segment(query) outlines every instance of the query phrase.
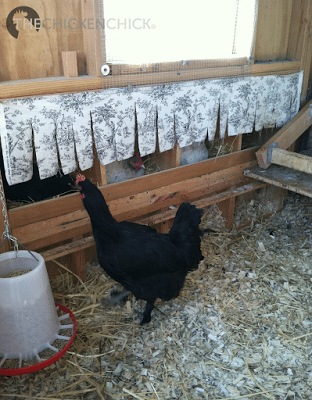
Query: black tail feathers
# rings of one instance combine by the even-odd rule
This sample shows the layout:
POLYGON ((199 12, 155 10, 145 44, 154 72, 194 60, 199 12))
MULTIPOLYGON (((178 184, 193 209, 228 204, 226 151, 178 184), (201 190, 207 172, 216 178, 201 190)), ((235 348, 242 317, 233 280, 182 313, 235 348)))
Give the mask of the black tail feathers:
POLYGON ((179 208, 176 214, 173 225, 169 232, 170 239, 185 255, 187 269, 192 270, 197 268, 198 264, 203 258, 200 247, 201 245, 201 240, 202 232, 199 227, 203 213, 203 210, 195 207, 195 206, 188 203, 182 203, 179 208))

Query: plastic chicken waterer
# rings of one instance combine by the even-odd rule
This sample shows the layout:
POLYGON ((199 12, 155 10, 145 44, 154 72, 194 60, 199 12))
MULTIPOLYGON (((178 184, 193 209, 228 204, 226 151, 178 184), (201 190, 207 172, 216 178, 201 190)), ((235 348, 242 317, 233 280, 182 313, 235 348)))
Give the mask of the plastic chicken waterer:
MULTIPOLYGON (((60 321, 64 318, 58 316, 44 260, 42 256, 36 252, 20 251, 12 251, 0 255, 0 369, 6 359, 19 359, 19 369, 21 367, 23 360, 30 360, 35 358, 40 362, 42 361, 38 354, 45 349, 57 350, 51 345, 56 339, 65 337, 59 336, 60 329, 64 329, 64 327, 72 327, 75 325, 61 325, 60 321), (20 276, 14 276, 17 271, 22 272, 20 276)), ((69 341, 70 337, 64 339, 69 341)))

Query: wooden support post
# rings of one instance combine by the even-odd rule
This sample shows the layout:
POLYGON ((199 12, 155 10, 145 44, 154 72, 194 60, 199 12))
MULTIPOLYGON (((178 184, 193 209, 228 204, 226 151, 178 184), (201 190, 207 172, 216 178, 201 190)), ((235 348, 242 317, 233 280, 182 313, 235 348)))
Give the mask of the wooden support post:
POLYGON ((235 152, 241 150, 242 142, 242 134, 240 134, 236 136, 225 137, 224 139, 224 143, 230 146, 232 151, 230 152, 235 152))
MULTIPOLYGON (((73 253, 68 257, 70 257, 69 261, 70 265, 70 269, 83 280, 85 280, 87 276, 86 265, 86 259, 85 252, 84 250, 80 250, 73 253)), ((76 237, 71 240, 73 242, 83 239, 83 236, 78 236, 80 237, 76 237)))
POLYGON ((232 197, 232 198, 227 199, 218 203, 217 206, 222 213, 222 216, 225 220, 225 226, 227 229, 231 229, 233 225, 236 197, 232 197))
POLYGON ((271 146, 274 142, 278 144, 278 148, 282 149, 286 149, 304 132, 312 125, 312 118, 309 116, 310 106, 312 104, 312 100, 306 104, 294 118, 274 135, 268 142, 256 152, 256 155, 259 166, 263 168, 268 168, 271 163, 268 160, 268 150, 270 144, 271 146))
POLYGON ((174 148, 160 153, 159 150, 158 138, 157 137, 156 150, 154 153, 149 156, 151 165, 154 161, 157 165, 162 171, 168 169, 174 168, 180 166, 180 156, 181 150, 177 142, 175 144, 174 148))
POLYGON ((162 233, 167 234, 169 231, 169 220, 167 220, 163 221, 161 224, 160 222, 159 232, 162 233))
POLYGON ((101 165, 98 159, 94 142, 93 143, 93 149, 94 161, 93 165, 89 170, 84 172, 84 173, 88 179, 91 179, 95 184, 95 182, 99 184, 101 186, 107 185, 106 169, 105 165, 101 165))
POLYGON ((78 77, 77 55, 76 51, 63 51, 62 54, 63 71, 64 77, 78 77))
MULTIPOLYGON (((235 205, 236 201, 236 197, 233 197, 220 202, 216 205, 222 213, 222 216, 225 220, 225 225, 227 229, 231 229, 233 225, 234 217, 235 205)), ((241 150, 242 142, 242 134, 240 134, 236 136, 226 137, 224 140, 224 142, 230 145, 232 149, 231 148, 232 152, 236 152, 241 150)))

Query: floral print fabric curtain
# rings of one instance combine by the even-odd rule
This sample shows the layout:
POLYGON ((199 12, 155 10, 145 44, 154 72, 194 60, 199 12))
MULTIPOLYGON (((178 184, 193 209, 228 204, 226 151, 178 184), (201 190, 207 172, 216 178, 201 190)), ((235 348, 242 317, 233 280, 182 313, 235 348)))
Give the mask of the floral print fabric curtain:
POLYGON ((256 131, 269 127, 282 127, 294 117, 299 111, 303 72, 290 75, 228 78, 230 79, 193 81, 147 87, 119 88, 69 94, 7 100, 0 103, 0 129, 2 150, 7 180, 10 185, 26 181, 32 178, 33 149, 34 149, 41 179, 47 178, 56 174, 60 163, 63 174, 71 173, 79 166, 82 171, 93 166, 93 141, 100 163, 104 165, 129 158, 134 155, 136 123, 140 155, 144 156, 154 152, 156 147, 156 135, 158 135, 160 152, 173 149, 176 139, 181 147, 204 141, 208 133, 208 140, 213 140, 219 117, 220 137, 224 137, 227 128, 229 136, 256 131))

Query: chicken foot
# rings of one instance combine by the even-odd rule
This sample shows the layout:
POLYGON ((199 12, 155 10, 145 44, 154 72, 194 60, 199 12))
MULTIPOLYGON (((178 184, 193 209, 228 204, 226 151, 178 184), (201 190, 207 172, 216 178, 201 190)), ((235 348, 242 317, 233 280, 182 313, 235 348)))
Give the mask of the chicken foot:
POLYGON ((113 306, 114 305, 118 303, 123 299, 129 296, 132 292, 128 290, 125 290, 121 292, 115 292, 111 293, 111 297, 110 302, 113 306))
POLYGON ((144 323, 149 323, 151 320, 151 313, 154 308, 154 302, 147 302, 146 307, 143 314, 143 318, 140 324, 141 325, 146 324, 144 323))

